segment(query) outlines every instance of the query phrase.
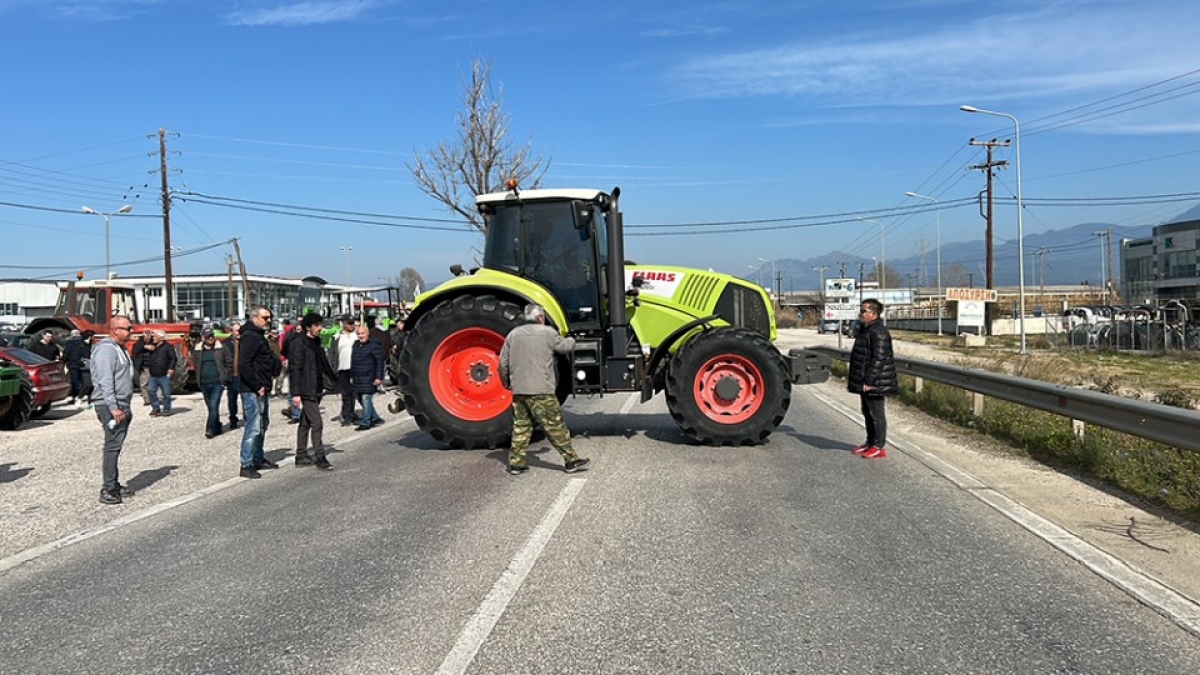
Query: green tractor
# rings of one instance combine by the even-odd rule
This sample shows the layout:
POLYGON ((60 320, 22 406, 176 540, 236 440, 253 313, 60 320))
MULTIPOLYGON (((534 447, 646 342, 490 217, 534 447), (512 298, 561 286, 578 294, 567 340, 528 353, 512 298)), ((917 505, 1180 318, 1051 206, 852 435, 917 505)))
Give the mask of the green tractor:
POLYGON ((400 355, 399 380, 405 405, 420 427, 439 441, 462 448, 505 446, 511 439, 511 395, 498 378, 498 355, 508 332, 523 321, 523 305, 536 302, 546 309, 547 323, 577 340, 572 357, 559 359, 559 397, 640 391, 643 403, 663 391, 671 415, 687 438, 704 445, 733 446, 762 443, 783 420, 790 403, 791 385, 822 382, 829 377, 829 358, 797 349, 785 356, 773 345, 776 329, 772 304, 763 288, 721 273, 670 266, 639 265, 625 261, 619 187, 610 193, 581 189, 519 191, 515 190, 478 196, 476 203, 488 226, 481 268, 469 274, 454 266, 455 278, 421 295, 406 321, 408 335, 400 355))
POLYGON ((34 397, 32 384, 22 367, 13 364, 8 360, 0 359, 0 430, 15 430, 23 423, 29 419, 34 407, 34 397))

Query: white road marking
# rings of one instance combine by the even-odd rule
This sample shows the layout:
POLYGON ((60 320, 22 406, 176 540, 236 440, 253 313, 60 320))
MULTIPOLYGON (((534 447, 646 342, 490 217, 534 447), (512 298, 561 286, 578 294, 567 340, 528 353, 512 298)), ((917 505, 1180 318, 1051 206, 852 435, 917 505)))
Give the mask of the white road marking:
MULTIPOLYGON (((204 488, 192 493, 178 497, 121 517, 99 526, 79 531, 55 541, 28 549, 0 560, 0 574, 20 565, 45 555, 134 523, 244 482, 249 479, 237 477, 204 488)), ((343 446, 351 444, 362 438, 388 428, 393 429, 414 421, 412 417, 404 417, 391 424, 356 434, 332 445, 343 446)))
POLYGON ((483 643, 487 638, 530 572, 545 546, 556 530, 575 499, 586 483, 586 479, 572 478, 566 485, 522 548, 511 561, 460 633, 455 644, 437 671, 437 675, 461 675, 466 672, 483 643))
POLYGON ((622 415, 628 414, 634 405, 640 401, 641 393, 639 392, 634 392, 622 406, 619 413, 622 415))
MULTIPOLYGON (((1169 619, 1196 636, 1200 636, 1200 604, 1073 533, 1034 512, 1020 503, 985 484, 973 476, 913 444, 889 439, 890 443, 905 454, 915 459, 1036 536, 1116 586, 1138 601, 1169 619)), ((861 424, 861 415, 821 393, 809 389, 805 390, 839 413, 861 424)))

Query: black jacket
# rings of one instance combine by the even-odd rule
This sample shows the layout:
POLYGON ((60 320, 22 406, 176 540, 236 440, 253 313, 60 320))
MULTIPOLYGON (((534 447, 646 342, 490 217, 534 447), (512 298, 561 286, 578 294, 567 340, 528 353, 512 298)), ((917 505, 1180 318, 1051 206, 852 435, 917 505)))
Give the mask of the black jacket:
POLYGON ((90 359, 91 353, 91 343, 81 337, 67 339, 64 349, 64 360, 69 368, 76 370, 84 369, 85 365, 85 360, 90 359))
POLYGON ((45 344, 39 336, 37 340, 32 342, 27 349, 31 352, 52 361, 56 361, 60 359, 60 353, 58 345, 53 341, 45 344))
POLYGON ((365 343, 358 341, 353 345, 350 371, 355 394, 371 394, 376 392, 375 380, 382 380, 384 376, 386 367, 386 359, 382 346, 378 340, 370 339, 365 343))
POLYGON ((848 376, 848 390, 853 393, 866 393, 870 396, 884 396, 898 394, 898 383, 890 332, 880 319, 869 324, 861 326, 852 348, 848 376), (863 384, 873 386, 869 393, 863 391, 863 384))
POLYGON ((222 343, 222 353, 221 357, 224 365, 224 376, 226 379, 221 383, 227 386, 231 383, 232 379, 235 375, 240 375, 240 369, 236 367, 238 365, 236 361, 240 348, 240 340, 235 340, 231 337, 227 337, 222 343))
POLYGON ((133 370, 136 377, 145 366, 145 358, 148 353, 145 348, 146 346, 146 341, 144 336, 139 336, 134 342, 131 351, 131 358, 133 370))
POLYGON ((281 371, 281 360, 275 356, 268 343, 264 330, 255 326, 252 321, 248 321, 240 329, 240 347, 238 357, 238 367, 240 375, 240 391, 256 392, 261 389, 271 390, 275 378, 281 371))
POLYGON ((319 401, 323 395, 326 388, 326 381, 335 382, 337 377, 330 365, 318 338, 312 338, 302 334, 290 336, 287 342, 287 351, 289 378, 289 391, 292 396, 300 396, 303 400, 319 401))
POLYGON ((168 371, 175 370, 177 366, 178 358, 175 347, 169 342, 156 342, 154 350, 145 352, 143 364, 152 377, 162 377, 168 375, 168 371))

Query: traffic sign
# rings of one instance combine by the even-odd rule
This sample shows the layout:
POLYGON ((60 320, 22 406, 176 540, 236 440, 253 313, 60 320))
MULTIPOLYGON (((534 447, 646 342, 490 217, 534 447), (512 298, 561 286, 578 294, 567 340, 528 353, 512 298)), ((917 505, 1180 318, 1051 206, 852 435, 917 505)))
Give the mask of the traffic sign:
POLYGON ((822 316, 825 320, 852 320, 858 318, 860 305, 854 302, 846 303, 825 303, 822 316))
POLYGON ((840 278, 829 278, 825 280, 825 296, 835 298, 848 298, 853 297, 856 291, 856 283, 854 279, 840 278))

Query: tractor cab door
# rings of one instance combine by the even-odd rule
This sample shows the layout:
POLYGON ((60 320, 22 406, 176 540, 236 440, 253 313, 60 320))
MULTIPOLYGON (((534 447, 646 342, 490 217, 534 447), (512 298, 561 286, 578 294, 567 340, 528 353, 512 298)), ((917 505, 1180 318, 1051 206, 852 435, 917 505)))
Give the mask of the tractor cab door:
POLYGON ((599 295, 601 279, 591 223, 577 223, 577 215, 571 201, 553 201, 499 206, 489 219, 489 233, 485 257, 485 266, 512 272, 536 281, 549 289, 562 305, 571 331, 598 330, 601 321, 599 295))

